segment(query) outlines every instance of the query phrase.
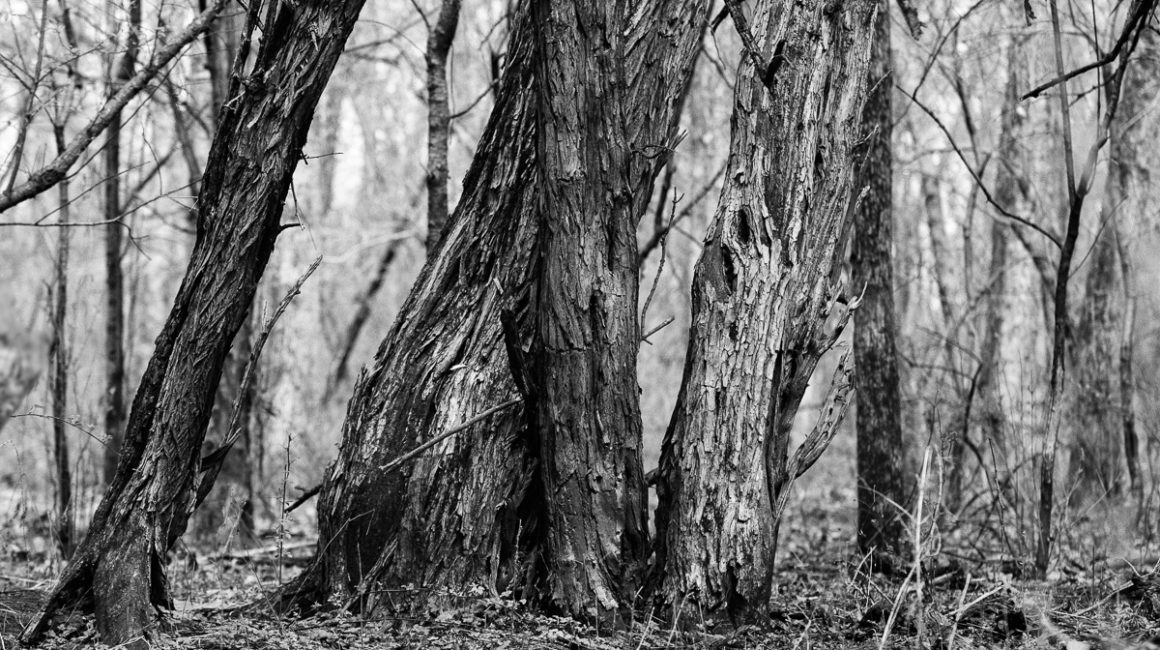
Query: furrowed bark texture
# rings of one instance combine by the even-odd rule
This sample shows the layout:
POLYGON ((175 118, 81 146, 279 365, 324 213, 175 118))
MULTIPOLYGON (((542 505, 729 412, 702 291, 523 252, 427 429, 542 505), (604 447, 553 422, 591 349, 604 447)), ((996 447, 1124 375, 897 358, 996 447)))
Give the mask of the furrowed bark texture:
POLYGON ((278 234, 284 198, 303 147, 314 108, 362 6, 361 0, 338 3, 311 1, 280 5, 264 32, 261 47, 246 78, 235 77, 221 116, 198 200, 199 228, 191 262, 134 400, 117 474, 96 512, 88 533, 43 610, 25 630, 26 643, 40 635, 53 612, 85 602, 94 605, 102 641, 111 644, 140 641, 154 617, 153 606, 169 605, 163 564, 166 551, 184 530, 191 510, 203 436, 228 349, 246 314, 278 234))
POLYGON ((891 132, 893 117, 891 110, 893 83, 888 0, 880 0, 868 78, 868 95, 862 115, 864 135, 870 138, 866 158, 857 162, 859 173, 853 188, 855 201, 864 188, 866 192, 855 214, 852 256, 853 286, 860 288, 863 298, 854 316, 855 381, 859 397, 856 411, 858 494, 858 521, 857 538, 860 550, 886 562, 884 568, 905 549, 906 531, 898 505, 906 505, 905 459, 901 428, 901 397, 895 338, 895 318, 891 246, 893 239, 891 132))
POLYGON ((539 101, 537 156, 540 188, 536 294, 531 366, 533 418, 541 454, 540 481, 546 498, 545 556, 549 577, 549 601, 567 613, 598 619, 608 617, 637 590, 647 552, 646 489, 641 461, 641 419, 635 358, 640 344, 634 203, 630 185, 634 160, 624 119, 627 96, 623 89, 623 5, 615 2, 583 1, 571 3, 534 2, 539 101))
POLYGON ((823 324, 843 308, 835 302, 840 291, 832 273, 839 241, 843 238, 852 183, 853 147, 858 138, 876 2, 855 1, 836 6, 815 0, 793 4, 767 1, 755 4, 755 31, 764 70, 756 70, 750 56, 743 59, 735 94, 729 168, 715 219, 709 229, 693 281, 693 312, 684 378, 673 417, 663 445, 658 486, 656 579, 660 601, 675 606, 685 601, 711 611, 725 605, 731 613, 765 605, 770 592, 777 530, 771 507, 787 487, 786 454, 792 423, 814 366, 839 332, 823 324))
MULTIPOLYGON (((537 157, 536 76, 530 18, 523 10, 516 20, 495 107, 464 183, 462 197, 446 227, 438 251, 428 261, 373 362, 359 376, 347 414, 339 456, 324 484, 319 504, 320 536, 317 562, 286 595, 295 601, 354 597, 361 608, 390 607, 388 600, 375 598, 376 587, 396 588, 409 584, 426 589, 408 603, 437 596, 437 588, 479 585, 498 592, 508 588, 530 596, 543 584, 539 564, 541 490, 531 490, 538 465, 538 442, 527 434, 527 412, 519 404, 453 436, 399 471, 383 476, 380 467, 443 432, 519 395, 527 388, 524 362, 530 348, 533 251, 539 236, 537 157)), ((703 1, 656 2, 642 5, 629 32, 625 62, 631 96, 628 141, 639 149, 671 137, 709 10, 703 1)), ((634 219, 643 212, 659 160, 651 168, 640 168, 631 180, 634 219)))

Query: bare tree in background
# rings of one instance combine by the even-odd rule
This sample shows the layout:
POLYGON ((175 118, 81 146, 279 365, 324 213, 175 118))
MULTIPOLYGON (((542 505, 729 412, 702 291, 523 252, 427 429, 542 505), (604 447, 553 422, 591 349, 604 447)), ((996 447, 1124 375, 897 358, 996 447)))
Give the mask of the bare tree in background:
POLYGON ((857 538, 860 551, 873 557, 875 567, 889 571, 897 565, 906 540, 902 508, 907 502, 901 419, 901 394, 895 338, 896 324, 893 287, 893 184, 891 138, 893 128, 892 97, 894 91, 889 0, 880 0, 868 76, 868 94, 862 116, 863 132, 868 139, 866 158, 857 164, 858 175, 853 187, 856 202, 851 259, 853 287, 863 296, 854 317, 855 384, 859 397, 856 410, 858 494, 858 517, 857 538))
POLYGON ((1128 45, 1116 51, 1114 59, 1108 62, 1111 68, 1104 82, 1110 85, 1105 109, 1099 117, 1097 138, 1088 151, 1079 175, 1076 174, 1068 88, 1069 76, 1064 67, 1057 2, 1052 0, 1050 4, 1057 78, 1031 91, 1029 95, 1033 96, 1057 86, 1062 125, 1068 204, 1066 227, 1056 268, 1053 309, 1052 356, 1045 422, 1047 428, 1040 464, 1040 486, 1035 563, 1036 574, 1041 578, 1046 576, 1052 550, 1055 467, 1058 440, 1064 413, 1061 403, 1071 336, 1068 311, 1069 283, 1078 238, 1083 206, 1093 181, 1099 152, 1107 142, 1110 126, 1118 110, 1122 81, 1141 34, 1148 29, 1148 25, 1156 0, 1133 0, 1129 7, 1122 37, 1128 45))
MULTIPOLYGON (((106 387, 104 399, 104 417, 107 442, 104 449, 104 479, 107 484, 112 482, 119 460, 119 451, 122 443, 125 415, 124 393, 125 381, 124 281, 121 260, 123 253, 123 237, 121 183, 121 150, 122 112, 119 108, 113 114, 106 132, 106 142, 103 150, 105 173, 104 193, 106 297, 105 358, 106 372, 106 387)), ((129 0, 127 12, 127 33, 120 57, 111 55, 108 65, 107 97, 114 98, 132 78, 136 66, 140 42, 141 18, 141 0, 129 0)), ((115 35, 122 19, 114 4, 109 4, 108 22, 115 35)))

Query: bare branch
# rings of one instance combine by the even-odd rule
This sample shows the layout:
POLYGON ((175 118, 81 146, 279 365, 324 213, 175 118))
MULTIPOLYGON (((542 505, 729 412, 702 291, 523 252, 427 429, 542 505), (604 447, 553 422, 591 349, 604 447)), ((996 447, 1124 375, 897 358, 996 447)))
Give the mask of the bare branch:
POLYGON ((153 61, 146 65, 135 75, 113 96, 108 99, 100 111, 71 143, 66 150, 55 158, 50 164, 31 174, 25 182, 0 195, 0 213, 47 190, 62 180, 96 137, 104 131, 122 109, 163 69, 191 42, 207 29, 226 4, 228 0, 215 0, 214 4, 196 18, 168 44, 159 51, 153 61))

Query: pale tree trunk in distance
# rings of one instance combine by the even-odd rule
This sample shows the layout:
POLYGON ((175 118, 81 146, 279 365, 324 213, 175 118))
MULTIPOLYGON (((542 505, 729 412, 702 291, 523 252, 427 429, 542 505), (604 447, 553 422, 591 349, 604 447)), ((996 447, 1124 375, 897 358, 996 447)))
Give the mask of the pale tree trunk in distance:
POLYGON ((892 248, 893 242, 892 157, 891 153, 893 72, 888 0, 880 0, 868 78, 868 95, 863 112, 863 133, 870 138, 866 158, 857 164, 859 173, 853 187, 854 201, 865 190, 855 213, 851 260, 853 285, 862 293, 862 301, 854 315, 855 384, 859 397, 856 410, 858 511, 857 540, 861 553, 872 555, 875 568, 890 571, 898 566, 907 536, 901 508, 908 502, 901 423, 901 396, 895 337, 892 248))
MULTIPOLYGON (((207 163, 198 202, 198 234, 189 267, 134 399, 117 474, 98 507, 88 532, 43 609, 25 629, 25 644, 41 636, 53 613, 80 605, 94 607, 102 642, 146 647, 143 637, 154 622, 154 607, 171 607, 164 567, 166 551, 184 531, 193 506, 201 449, 216 390, 231 343, 245 318, 281 227, 283 205, 294 169, 298 163, 317 101, 362 7, 361 0, 338 3, 315 1, 279 5, 271 17, 250 70, 236 70, 207 163)), ((250 26, 257 17, 256 10, 247 18, 250 26)))
POLYGON ((943 494, 943 504, 949 513, 958 513, 962 502, 966 426, 965 413, 969 387, 965 385, 961 351, 956 342, 960 314, 953 297, 953 286, 966 286, 957 281, 951 243, 945 229, 948 219, 939 179, 927 174, 922 181, 926 223, 930 238, 932 257, 931 271, 935 285, 942 319, 941 345, 946 367, 943 380, 935 383, 936 398, 927 419, 940 441, 942 460, 945 471, 943 494))
MULTIPOLYGON (((979 414, 982 421, 983 443, 994 468, 994 479, 1002 494, 1013 496, 1007 434, 1007 418, 1001 396, 1002 346, 1007 300, 1007 282, 1011 225, 999 220, 993 220, 991 228, 990 266, 992 278, 987 289, 977 386, 980 402, 979 414)), ((1012 39, 1007 48, 1008 76, 1001 116, 995 199, 1004 209, 1013 214, 1033 214, 1027 171, 1026 141, 1028 119, 1020 105, 1020 94, 1026 83, 1027 67, 1024 45, 1025 36, 1017 34, 1012 39)))
MULTIPOLYGON (((858 0, 837 6, 816 0, 792 5, 769 0, 754 4, 756 48, 743 58, 735 91, 729 168, 716 215, 709 229, 692 284, 693 313, 684 376, 673 418, 665 437, 658 477, 657 544, 655 580, 660 602, 676 607, 684 603, 711 612, 723 606, 732 614, 765 608, 771 591, 779 515, 793 478, 810 463, 787 458, 790 429, 815 365, 835 341, 848 316, 835 268, 846 233, 869 55, 877 2, 858 0)), ((823 417, 822 426, 836 426, 836 421, 823 417)))
POLYGON ((440 12, 434 25, 429 28, 426 53, 428 121, 428 158, 426 180, 428 196, 428 231, 426 243, 427 252, 430 257, 439 241, 448 217, 448 151, 450 120, 447 75, 447 61, 457 28, 460 9, 460 0, 442 0, 440 12))
MULTIPOLYGON (((538 551, 543 540, 541 490, 531 489, 539 457, 538 442, 528 431, 528 413, 520 401, 527 388, 525 368, 517 367, 529 352, 528 332, 532 332, 532 260, 539 229, 535 102, 538 82, 533 57, 530 19, 522 8, 514 19, 508 55, 492 114, 464 183, 462 197, 446 227, 435 255, 429 258, 376 357, 358 379, 346 418, 339 458, 329 472, 321 493, 319 556, 300 582, 284 592, 292 601, 355 597, 361 609, 410 606, 375 596, 385 587, 458 588, 472 584, 537 598, 546 582, 538 551), (509 407, 471 425, 394 473, 379 472, 380 467, 443 433, 507 403, 509 407)), ((636 148, 668 145, 710 10, 702 0, 652 1, 637 8, 640 20, 628 29, 626 53, 629 141, 636 148)), ((632 178, 633 219, 646 209, 653 180, 663 159, 662 155, 632 178)))
POLYGON ((1123 303, 1118 311, 1122 322, 1119 345, 1119 411, 1124 453, 1131 489, 1138 503, 1142 504, 1143 481, 1140 466, 1140 445, 1136 429, 1134 400, 1136 387, 1133 358, 1133 339, 1136 296, 1133 259, 1137 252, 1130 243, 1140 231, 1147 208, 1155 205, 1147 185, 1152 179, 1142 159, 1142 153, 1153 148, 1157 132, 1156 120, 1144 118, 1160 92, 1160 39, 1154 29, 1147 29, 1141 34, 1133 67, 1127 73, 1123 82, 1120 112, 1112 124, 1108 178, 1105 190, 1105 206, 1115 211, 1106 221, 1115 236, 1119 261, 1123 303))
MULTIPOLYGON (((104 188, 105 232, 106 299, 105 359, 106 373, 106 391, 104 403, 106 440, 104 459, 104 479, 107 485, 112 482, 118 466, 120 449, 123 441, 125 420, 124 386, 125 382, 124 335, 124 284, 121 260, 123 251, 121 214, 120 179, 121 168, 120 141, 123 115, 117 110, 107 130, 104 154, 106 180, 104 188)), ((124 50, 118 60, 110 62, 108 97, 114 97, 134 74, 139 46, 141 15, 141 0, 130 0, 128 10, 128 30, 124 50)), ((119 25, 119 17, 112 15, 111 25, 119 25)))

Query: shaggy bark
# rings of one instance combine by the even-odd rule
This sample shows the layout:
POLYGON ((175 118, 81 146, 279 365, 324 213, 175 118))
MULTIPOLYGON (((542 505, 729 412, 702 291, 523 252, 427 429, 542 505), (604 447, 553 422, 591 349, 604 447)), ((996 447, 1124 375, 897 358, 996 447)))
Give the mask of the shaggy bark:
POLYGON ((868 78, 869 92, 862 116, 864 136, 870 138, 866 159, 858 163, 859 175, 854 185, 855 201, 862 190, 867 190, 855 214, 852 255, 853 285, 861 288, 863 299, 854 317, 855 384, 860 397, 856 411, 858 494, 857 540, 862 554, 872 553, 883 569, 889 569, 904 549, 906 533, 899 505, 905 506, 907 500, 901 420, 901 398, 896 346, 892 254, 893 234, 891 137, 893 117, 891 109, 893 88, 889 10, 888 0, 880 1, 868 78))
MULTIPOLYGON (((527 430, 528 411, 521 404, 461 431, 401 471, 384 476, 377 468, 480 413, 523 394, 527 387, 521 364, 529 350, 527 335, 531 330, 532 252, 538 238, 536 76, 528 16, 517 17, 495 107, 465 181, 462 197, 446 227, 436 255, 429 259, 375 358, 359 378, 347 414, 339 456, 324 484, 319 505, 320 535, 317 563, 285 595, 296 601, 347 599, 364 610, 390 606, 379 588, 420 587, 415 599, 438 598, 438 588, 472 585, 534 597, 544 578, 537 554, 543 530, 537 525, 543 492, 530 489, 537 469, 537 441, 527 430)), ((702 0, 656 1, 641 6, 628 32, 625 59, 628 141, 639 150, 669 143, 709 9, 702 0)), ((634 219, 644 212, 652 182, 664 158, 660 155, 631 179, 634 219)))
POLYGON ((198 199, 198 234, 189 267, 134 399, 116 477, 98 507, 88 533, 42 611, 27 627, 23 640, 28 644, 41 635, 53 613, 81 604, 94 606, 102 642, 146 646, 143 636, 152 624, 155 606, 170 606, 164 568, 165 552, 185 528, 193 503, 202 441, 229 346, 244 319, 281 227, 282 205, 303 146, 314 108, 362 6, 361 0, 340 3, 312 1, 281 5, 270 15, 251 71, 237 69, 220 119, 198 199))
POLYGON ((537 269, 530 391, 540 462, 539 480, 546 499, 545 544, 549 600, 565 612, 600 619, 617 610, 639 587, 647 550, 646 492, 641 461, 641 420, 636 365, 639 342, 635 203, 630 184, 636 160, 628 139, 621 63, 625 56, 619 5, 590 0, 570 5, 535 3, 534 15, 539 83, 537 142, 540 237, 535 254, 537 269))
POLYGON ((765 606, 770 593, 778 523, 774 507, 788 489, 795 473, 788 471, 787 450, 792 423, 817 360, 831 345, 847 319, 834 268, 839 243, 844 240, 853 175, 854 145, 858 137, 876 3, 862 0, 836 6, 816 0, 792 5, 766 0, 755 5, 756 43, 742 63, 735 91, 730 165, 715 219, 709 229, 692 284, 693 315, 684 376, 673 418, 665 437, 658 477, 656 580, 660 601, 675 606, 684 602, 711 611, 725 605, 732 613, 765 606))

